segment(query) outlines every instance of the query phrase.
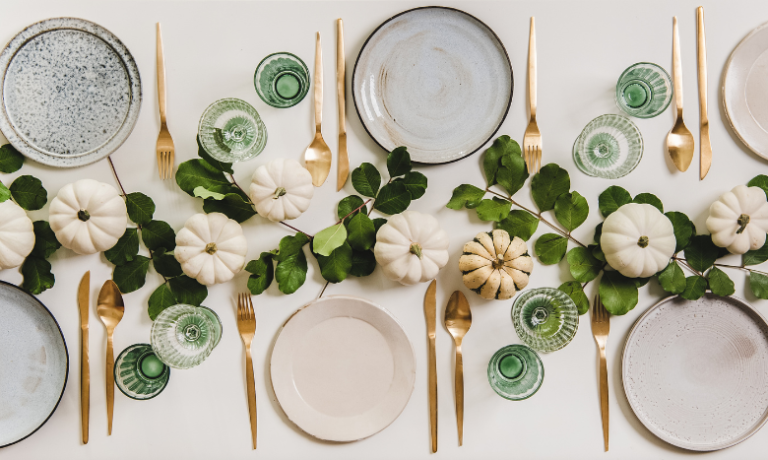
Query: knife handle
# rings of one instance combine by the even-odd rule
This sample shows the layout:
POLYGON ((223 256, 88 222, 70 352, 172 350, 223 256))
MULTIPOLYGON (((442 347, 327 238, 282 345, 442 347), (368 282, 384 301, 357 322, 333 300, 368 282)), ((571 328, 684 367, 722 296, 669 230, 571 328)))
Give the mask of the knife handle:
POLYGON ((89 419, 90 397, 90 379, 89 356, 89 328, 86 326, 81 329, 81 412, 82 440, 83 444, 87 444, 89 439, 89 419))
POLYGON ((107 406, 108 428, 108 435, 111 435, 112 428, 114 401, 114 366, 113 343, 113 338, 111 332, 107 338, 106 365, 106 392, 107 406))
POLYGON ((428 341, 428 376, 430 421, 431 429, 432 450, 433 454, 437 452, 438 442, 438 436, 437 425, 438 421, 437 414, 437 386, 435 337, 430 337, 428 341))
POLYGON ((346 133, 345 120, 345 85, 346 81, 345 64, 344 38, 343 29, 343 23, 342 19, 337 19, 337 84, 338 102, 339 124, 339 133, 346 133))
POLYGON ((700 112, 700 124, 708 124, 707 107, 707 66, 704 21, 704 14, 703 7, 697 7, 697 38, 698 44, 697 48, 698 56, 698 82, 699 90, 700 112))

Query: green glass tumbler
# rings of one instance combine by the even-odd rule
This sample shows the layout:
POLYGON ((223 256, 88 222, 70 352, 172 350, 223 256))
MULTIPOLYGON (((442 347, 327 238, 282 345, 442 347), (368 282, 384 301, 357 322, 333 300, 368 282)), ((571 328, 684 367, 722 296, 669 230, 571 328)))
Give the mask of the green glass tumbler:
POLYGON ((266 146, 267 138, 267 130, 257 111, 251 105, 244 101, 236 98, 227 98, 216 101, 205 110, 201 117, 198 128, 198 134, 201 145, 208 154, 215 159, 226 163, 230 163, 252 159, 261 153, 266 146))
POLYGON ((281 52, 271 54, 264 58, 257 67, 254 76, 254 85, 258 95, 268 105, 278 108, 287 108, 298 104, 307 94, 310 86, 309 77, 309 71, 305 63, 298 57, 291 53, 281 52))
POLYGON ((517 297, 512 309, 512 318, 516 332, 522 341, 535 350, 546 353, 556 351, 566 346, 575 336, 579 323, 578 309, 572 299, 565 292, 552 288, 538 288, 527 290, 517 297))
POLYGON ((153 398, 162 392, 166 387, 170 377, 170 368, 157 358, 150 344, 135 344, 122 351, 115 362, 114 369, 114 379, 119 390, 128 397, 135 400, 145 400, 153 398))
POLYGON ((524 345, 514 344, 500 349, 494 354, 489 363, 487 372, 490 385, 498 395, 506 399, 515 401, 527 399, 537 392, 543 383, 544 373, 543 363, 534 350, 524 345))
POLYGON ((671 78, 665 70, 656 64, 641 62, 631 66, 622 73, 616 85, 616 101, 618 106, 628 114, 640 118, 652 118, 663 112, 671 103, 673 92, 671 78))
POLYGON ((211 353, 221 336, 221 325, 216 315, 206 308, 183 304, 179 304, 164 309, 156 318, 153 323, 150 334, 152 346, 159 359, 170 367, 181 369, 187 369, 201 364, 211 353))

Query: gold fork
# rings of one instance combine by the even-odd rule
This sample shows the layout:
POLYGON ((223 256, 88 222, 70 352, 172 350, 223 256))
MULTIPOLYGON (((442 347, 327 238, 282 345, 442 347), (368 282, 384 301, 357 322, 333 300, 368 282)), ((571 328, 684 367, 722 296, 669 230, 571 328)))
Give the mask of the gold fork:
POLYGON ((535 26, 534 17, 531 17, 529 43, 528 70, 528 91, 530 107, 530 120, 525 132, 523 140, 523 147, 527 168, 530 175, 539 172, 541 166, 542 146, 542 141, 540 132, 536 120, 537 102, 536 75, 537 59, 536 54, 535 31, 535 26))
POLYGON ((156 44, 157 50, 157 78, 159 107, 161 126, 156 145, 156 149, 158 165, 159 175, 161 179, 167 179, 172 177, 175 159, 175 149, 174 144, 166 123, 166 77, 161 28, 160 22, 156 26, 157 40, 156 44))
POLYGON ((250 294, 245 293, 238 295, 238 301, 237 324, 240 335, 244 344, 246 360, 246 377, 248 400, 249 413, 252 436, 253 449, 256 449, 257 443, 257 419, 255 393, 255 386, 251 350, 252 340, 254 336, 256 328, 256 323, 255 314, 250 294))
POLYGON ((604 438, 604 448, 606 452, 609 450, 609 426, 608 381, 606 357, 606 352, 605 348, 610 329, 610 316, 602 303, 599 294, 595 298, 594 306, 592 310, 591 327, 599 352, 599 378, 600 400, 602 423, 604 438))

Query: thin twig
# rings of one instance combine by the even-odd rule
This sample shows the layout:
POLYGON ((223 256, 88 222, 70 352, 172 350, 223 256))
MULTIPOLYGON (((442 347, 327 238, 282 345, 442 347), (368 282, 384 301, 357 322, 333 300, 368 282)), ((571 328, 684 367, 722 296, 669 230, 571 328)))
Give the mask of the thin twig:
POLYGON ((318 299, 321 298, 324 293, 330 282, 328 281, 327 280, 321 291, 318 297, 318 299))
MULTIPOLYGON (((337 221, 335 225, 339 224, 346 219, 346 218, 355 213, 367 205, 372 199, 368 199, 368 200, 347 214, 341 219, 337 221)), ((373 209, 372 207, 371 210, 373 209)))

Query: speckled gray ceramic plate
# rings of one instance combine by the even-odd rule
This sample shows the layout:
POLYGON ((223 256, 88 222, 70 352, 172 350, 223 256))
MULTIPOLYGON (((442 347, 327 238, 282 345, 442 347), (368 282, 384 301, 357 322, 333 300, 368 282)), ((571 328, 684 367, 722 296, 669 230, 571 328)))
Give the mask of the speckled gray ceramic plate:
POLYGON ((726 448, 743 441, 761 428, 768 418, 768 324, 762 315, 743 300, 733 297, 720 297, 709 293, 697 301, 688 301, 676 296, 664 299, 641 316, 628 334, 622 362, 623 386, 630 405, 641 422, 658 437, 671 444, 690 450, 709 451, 726 448))
POLYGON ((490 28, 473 16, 455 9, 440 7, 426 7, 406 11, 387 20, 372 33, 359 54, 352 77, 352 92, 356 110, 366 130, 379 145, 388 151, 400 146, 407 146, 413 161, 423 163, 446 163, 460 159, 478 150, 490 140, 505 119, 513 94, 513 75, 508 55, 500 40, 490 28))
POLYGON ((141 103, 141 87, 138 69, 129 51, 116 36, 97 24, 77 18, 53 18, 33 24, 14 37, 0 55, 0 94, 3 103, 0 112, 0 130, 16 149, 33 160, 56 167, 77 167, 94 162, 114 152, 129 136, 137 120, 141 103))
POLYGON ((22 440, 34 433, 47 421, 57 407, 66 386, 69 365, 67 347, 58 324, 47 308, 34 297, 17 287, 0 281, 0 448, 22 440))

